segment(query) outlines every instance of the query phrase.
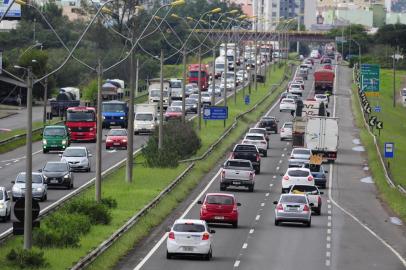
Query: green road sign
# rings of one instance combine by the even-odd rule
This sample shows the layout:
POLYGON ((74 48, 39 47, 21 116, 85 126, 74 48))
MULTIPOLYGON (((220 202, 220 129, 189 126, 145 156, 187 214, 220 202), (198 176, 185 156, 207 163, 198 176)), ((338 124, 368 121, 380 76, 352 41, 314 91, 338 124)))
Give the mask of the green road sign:
POLYGON ((361 67, 361 89, 366 92, 379 92, 380 88, 380 66, 375 64, 362 64, 361 67))

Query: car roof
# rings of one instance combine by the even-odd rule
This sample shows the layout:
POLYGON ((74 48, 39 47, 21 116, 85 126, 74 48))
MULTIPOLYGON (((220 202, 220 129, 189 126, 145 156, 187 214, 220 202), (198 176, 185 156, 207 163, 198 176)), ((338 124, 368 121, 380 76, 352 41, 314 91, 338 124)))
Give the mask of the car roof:
POLYGON ((49 125, 44 127, 45 129, 50 128, 66 128, 66 126, 64 125, 49 125))
POLYGON ((282 194, 281 193, 280 198, 287 196, 295 196, 308 198, 306 196, 308 195, 302 194, 298 194, 284 193, 286 194, 282 194))
POLYGON ((234 194, 226 193, 208 193, 207 192, 206 197, 209 196, 225 196, 235 198, 234 194))
MULTIPOLYGON (((42 173, 38 172, 32 172, 32 175, 38 175, 42 176, 42 173)), ((25 172, 20 172, 19 175, 24 175, 27 173, 25 172)))
POLYGON ((47 164, 56 164, 60 163, 67 164, 68 166, 68 162, 64 161, 47 161, 46 165, 47 164))
POLYGON ((64 150, 69 149, 77 149, 86 150, 88 149, 84 146, 70 146, 68 147, 64 150))
POLYGON ((308 148, 294 148, 293 147, 292 152, 296 150, 305 150, 312 151, 308 148))
POLYGON ((289 168, 288 167, 287 172, 292 170, 296 170, 305 171, 310 173, 310 169, 308 168, 296 167, 292 167, 294 168, 289 168))
POLYGON ((264 128, 254 127, 252 128, 251 128, 248 130, 257 129, 265 131, 267 130, 264 128))
POLYGON ((198 224, 205 225, 206 223, 205 221, 198 219, 179 219, 175 220, 174 224, 182 224, 189 223, 198 224))
POLYGON ((247 162, 252 162, 250 160, 242 159, 227 159, 226 163, 228 161, 232 161, 247 162))
POLYGON ((263 137, 264 135, 260 133, 247 133, 246 136, 259 136, 263 137))
POLYGON ((294 99, 290 98, 283 98, 282 101, 286 101, 291 100, 289 101, 294 101, 294 99))
POLYGON ((288 124, 293 125, 293 122, 286 122, 282 124, 284 125, 288 124))

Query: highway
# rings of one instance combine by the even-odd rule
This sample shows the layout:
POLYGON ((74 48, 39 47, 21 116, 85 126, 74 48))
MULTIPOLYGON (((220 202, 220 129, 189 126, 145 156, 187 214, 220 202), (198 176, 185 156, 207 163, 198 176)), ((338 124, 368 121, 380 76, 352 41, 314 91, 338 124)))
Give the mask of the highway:
MULTIPOLYGON (((358 132, 355 128, 350 99, 351 79, 351 70, 346 67, 337 66, 335 94, 330 100, 329 108, 333 116, 339 117, 339 149, 337 162, 323 165, 329 172, 328 186, 322 198, 323 207, 321 216, 313 216, 310 229, 300 225, 290 225, 274 226, 274 206, 272 202, 280 197, 281 178, 287 167, 287 159, 291 150, 291 142, 279 141, 279 134, 271 135, 268 157, 262 159, 261 174, 257 175, 254 193, 236 189, 226 191, 234 194, 242 205, 239 209, 239 225, 237 229, 220 225, 212 226, 216 231, 213 242, 213 259, 209 261, 186 258, 166 259, 166 229, 178 218, 191 218, 198 219, 200 206, 195 203, 208 192, 219 192, 219 168, 225 159, 219 161, 217 167, 210 172, 184 202, 141 243, 116 265, 116 270, 197 269, 273 269, 278 270, 313 269, 374 269, 397 270, 406 268, 406 229, 404 225, 399 226, 389 222, 391 215, 377 197, 375 186, 364 179, 371 174, 366 167, 365 153, 361 152, 358 132)), ((267 114, 275 116, 279 119, 279 127, 286 121, 291 121, 292 117, 288 112, 280 113, 277 102, 267 114)), ((313 82, 311 74, 305 86, 305 97, 312 97, 313 82)))

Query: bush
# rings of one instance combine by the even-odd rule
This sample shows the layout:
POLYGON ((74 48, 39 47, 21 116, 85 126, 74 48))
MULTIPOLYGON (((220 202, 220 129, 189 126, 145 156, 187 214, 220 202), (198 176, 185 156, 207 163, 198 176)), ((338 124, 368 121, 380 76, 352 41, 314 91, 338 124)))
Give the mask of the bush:
POLYGON ((172 121, 172 122, 165 123, 163 133, 163 140, 162 149, 158 151, 158 130, 150 137, 146 146, 142 151, 145 158, 147 166, 154 167, 175 167, 178 165, 178 161, 182 159, 186 159, 195 154, 201 146, 201 141, 194 129, 191 123, 185 123, 172 121))
POLYGON ((111 215, 108 208, 105 204, 99 203, 93 200, 89 199, 79 199, 71 202, 67 204, 66 209, 68 213, 77 213, 85 215, 89 217, 91 224, 109 224, 111 220, 111 215))
POLYGON ((117 203, 116 199, 115 199, 111 197, 106 197, 108 198, 103 198, 101 199, 101 203, 111 209, 113 209, 117 207, 117 203))
POLYGON ((7 261, 14 267, 15 266, 21 268, 35 268, 44 267, 48 265, 44 257, 44 252, 38 250, 34 248, 30 249, 31 250, 26 250, 19 248, 17 250, 13 249, 12 248, 6 257, 7 261))

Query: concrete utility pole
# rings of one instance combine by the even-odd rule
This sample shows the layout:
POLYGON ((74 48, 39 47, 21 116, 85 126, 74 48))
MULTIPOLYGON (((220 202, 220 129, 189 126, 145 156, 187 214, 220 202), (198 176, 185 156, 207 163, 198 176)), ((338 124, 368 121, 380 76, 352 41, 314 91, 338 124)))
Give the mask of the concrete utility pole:
POLYGON ((198 128, 200 131, 201 127, 201 111, 202 113, 201 106, 201 93, 202 89, 201 80, 201 47, 199 47, 198 54, 198 61, 199 67, 198 72, 198 128))
POLYGON ((126 181, 131 184, 133 176, 133 150, 134 128, 134 96, 135 88, 138 88, 138 75, 139 63, 137 57, 136 64, 136 70, 135 79, 136 83, 134 83, 134 54, 132 49, 130 57, 130 87, 129 106, 127 130, 128 138, 127 150, 126 173, 126 181))
POLYGON ((32 68, 30 65, 27 69, 27 127, 26 146, 26 154, 25 191, 25 201, 24 224, 24 249, 31 249, 32 245, 32 182, 32 100, 33 78, 32 68))
POLYGON ((160 103, 159 101, 160 111, 159 129, 158 148, 160 150, 161 150, 163 146, 163 120, 164 122, 163 115, 163 61, 164 63, 163 49, 161 49, 160 62, 160 103))
POLYGON ((244 98, 245 96, 245 73, 246 69, 245 58, 245 46, 244 44, 242 50, 242 54, 243 58, 242 56, 243 62, 242 60, 243 70, 242 68, 243 72, 243 82, 242 89, 244 98))
POLYGON ((102 68, 101 61, 99 58, 98 62, 97 73, 98 86, 97 99, 97 132, 96 155, 96 168, 95 191, 95 196, 96 202, 101 202, 101 191, 102 169, 102 115, 102 90, 101 92, 102 76, 103 71, 102 68))
POLYGON ((257 64, 258 60, 258 56, 257 39, 257 28, 256 26, 255 35, 254 45, 255 55, 255 63, 254 78, 254 82, 256 92, 257 90, 257 86, 258 88, 257 81, 257 76, 258 62, 257 64))
POLYGON ((43 108, 43 124, 45 125, 47 118, 46 119, 47 109, 47 103, 48 87, 48 78, 47 76, 44 80, 44 86, 43 84, 44 90, 44 94, 43 99, 44 103, 43 108))
POLYGON ((186 106, 185 101, 186 95, 186 91, 185 87, 187 78, 186 71, 186 48, 183 48, 183 75, 182 92, 182 120, 184 124, 186 120, 186 106))
MULTIPOLYGON (((234 102, 236 105, 237 99, 237 91, 236 93, 237 87, 237 82, 236 73, 237 67, 236 63, 237 59, 237 45, 238 44, 234 43, 234 70, 233 68, 234 74, 233 73, 234 79, 234 102)), ((237 40, 233 41, 236 42, 236 41, 237 40)))
POLYGON ((225 44, 225 52, 224 59, 225 57, 224 66, 224 70, 223 74, 224 78, 223 77, 224 83, 224 91, 223 89, 224 95, 223 99, 224 105, 225 106, 227 106, 227 73, 228 69, 227 48, 227 41, 225 44))
POLYGON ((216 53, 215 48, 214 46, 212 51, 213 53, 213 63, 212 80, 212 87, 211 104, 213 107, 215 104, 215 85, 216 78, 215 80, 216 68, 215 62, 216 58, 216 53))
MULTIPOLYGON (((297 29, 298 33, 300 30, 300 21, 301 17, 300 19, 300 14, 298 14, 297 29)), ((297 51, 298 56, 300 53, 300 43, 301 42, 297 41, 297 49, 296 47, 297 51)))

